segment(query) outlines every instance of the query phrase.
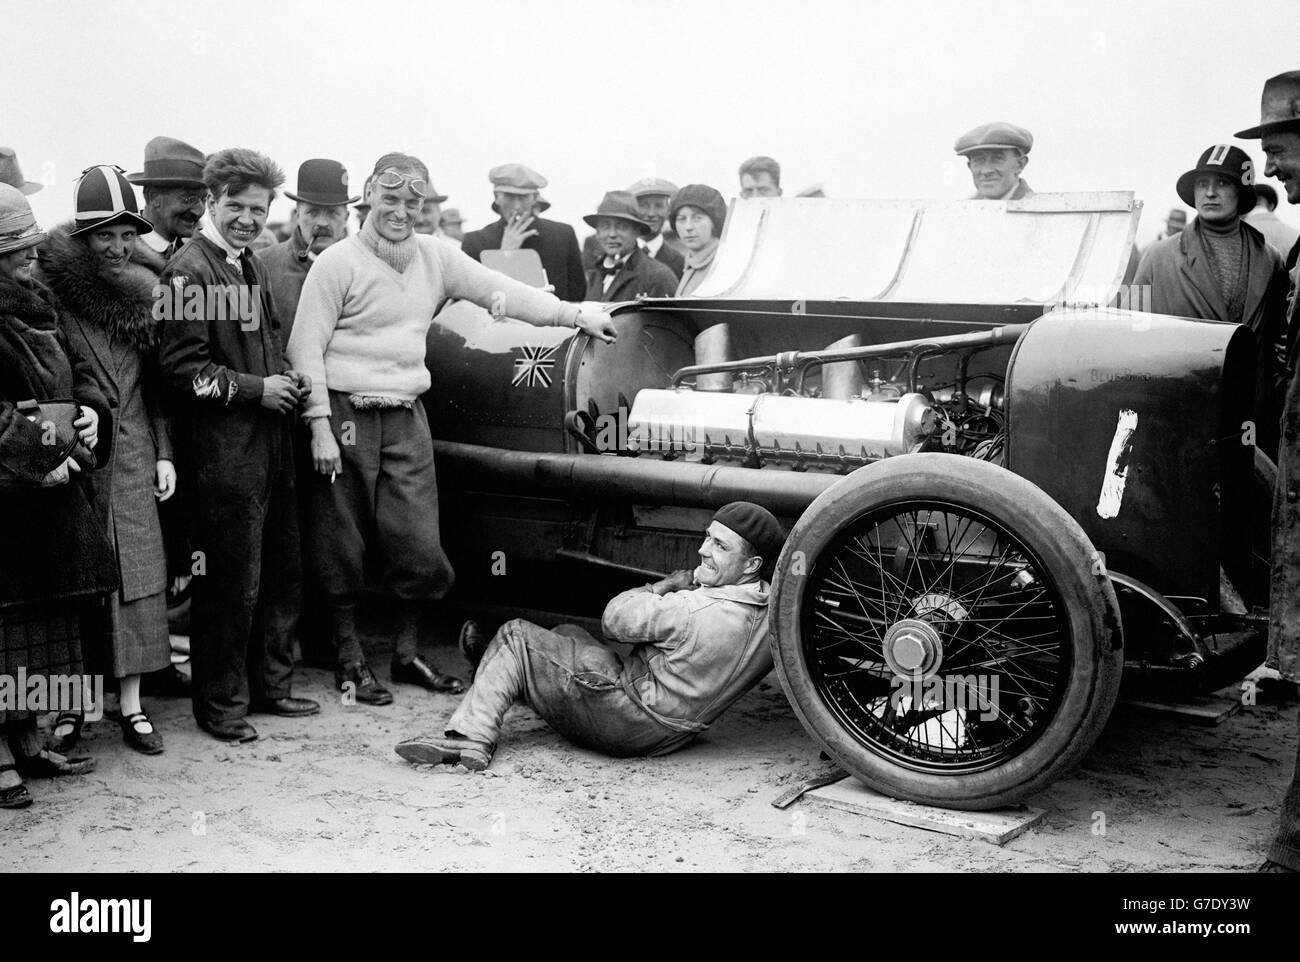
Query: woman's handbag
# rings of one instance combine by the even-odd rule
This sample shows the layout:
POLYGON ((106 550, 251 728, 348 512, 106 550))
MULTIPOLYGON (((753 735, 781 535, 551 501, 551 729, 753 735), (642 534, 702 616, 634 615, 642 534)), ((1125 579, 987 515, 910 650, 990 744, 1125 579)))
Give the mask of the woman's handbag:
POLYGON ((41 401, 31 400, 20 402, 15 405, 17 412, 36 424, 42 432, 41 444, 54 447, 58 456, 53 461, 57 468, 61 467, 68 458, 72 458, 82 469, 91 470, 96 466, 95 456, 81 439, 74 422, 81 416, 80 405, 74 399, 53 399, 41 401))

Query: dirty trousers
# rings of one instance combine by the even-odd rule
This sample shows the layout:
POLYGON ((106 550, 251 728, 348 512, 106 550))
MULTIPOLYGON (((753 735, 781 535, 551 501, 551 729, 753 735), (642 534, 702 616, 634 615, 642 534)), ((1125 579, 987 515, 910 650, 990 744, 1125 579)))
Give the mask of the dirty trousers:
POLYGON ((288 426, 256 436, 251 450, 241 450, 224 469, 198 470, 189 504, 191 548, 202 552, 203 570, 192 579, 191 648, 194 717, 200 722, 219 722, 247 716, 250 700, 290 697, 293 661, 292 644, 299 604, 300 553, 290 436, 288 426))
POLYGON ((455 576, 440 543, 437 488, 431 435, 422 403, 416 402, 412 408, 356 409, 346 393, 330 390, 331 425, 340 446, 342 468, 334 483, 317 473, 312 479, 311 529, 307 534, 316 584, 329 596, 353 597, 361 591, 367 566, 380 575, 384 586, 401 599, 439 599, 449 591, 455 576))
POLYGON ((447 732, 457 732, 469 739, 496 744, 505 713, 517 700, 525 702, 554 729, 578 745, 617 757, 659 754, 686 741, 681 733, 670 730, 651 718, 625 691, 621 679, 623 662, 619 655, 579 627, 565 624, 552 631, 520 619, 503 624, 485 651, 472 686, 446 725, 447 732))

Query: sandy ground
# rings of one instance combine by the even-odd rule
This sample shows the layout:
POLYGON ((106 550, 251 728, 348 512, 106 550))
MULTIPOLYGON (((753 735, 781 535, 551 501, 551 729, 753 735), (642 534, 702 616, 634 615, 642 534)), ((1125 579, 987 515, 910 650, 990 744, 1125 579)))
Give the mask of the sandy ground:
MULTIPOLYGON (((498 870, 551 871, 1135 871, 1244 870, 1261 861, 1296 754, 1296 709, 1247 707, 1217 728, 1167 721, 1122 706, 1082 768, 1029 802, 1047 811, 1043 824, 1002 847, 878 821, 803 801, 782 812, 769 804, 784 790, 830 769, 789 709, 774 676, 769 676, 695 745, 665 759, 611 760, 568 745, 524 706, 511 710, 496 761, 487 773, 412 767, 393 754, 393 744, 408 735, 436 728, 458 699, 401 685, 391 707, 343 707, 326 671, 300 670, 296 692, 322 701, 322 714, 305 720, 254 716, 261 738, 253 744, 226 746, 196 729, 186 701, 145 699, 168 745, 163 756, 144 757, 124 747, 116 724, 108 718, 88 726, 84 746, 100 763, 90 776, 28 782, 37 801, 25 811, 0 811, 0 868, 51 871, 498 870)), ((454 648, 439 645, 428 652, 443 670, 466 670, 454 648)))

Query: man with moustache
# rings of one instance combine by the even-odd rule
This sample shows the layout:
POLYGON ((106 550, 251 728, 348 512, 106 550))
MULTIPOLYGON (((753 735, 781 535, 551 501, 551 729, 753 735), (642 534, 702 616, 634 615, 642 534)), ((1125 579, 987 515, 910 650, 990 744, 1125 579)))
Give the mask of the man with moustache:
POLYGON ((165 315, 159 360, 174 394, 173 431, 183 487, 189 490, 190 537, 194 560, 192 635, 194 715, 201 729, 224 741, 252 741, 258 733, 245 719, 250 710, 292 717, 317 713, 317 702, 292 697, 292 639, 297 613, 300 563, 292 449, 293 414, 312 385, 285 364, 280 328, 266 268, 248 248, 261 232, 284 173, 269 158, 245 148, 228 148, 211 155, 204 168, 204 182, 210 196, 194 237, 167 263, 159 282, 173 297, 169 304, 199 305, 198 312, 165 315))
POLYGON ((159 135, 147 143, 142 171, 127 176, 130 182, 143 188, 145 203, 142 215, 154 225, 153 231, 138 238, 137 248, 132 259, 160 274, 164 263, 193 233, 203 212, 207 191, 203 181, 205 157, 199 150, 181 140, 159 135))
MULTIPOLYGON (((142 171, 127 176, 130 182, 142 188, 145 202, 142 214, 153 226, 153 230, 137 238, 131 261, 159 275, 167 261, 193 233, 203 212, 207 191, 203 178, 205 155, 190 144, 172 137, 156 136, 146 144, 142 171)), ((159 505, 167 559, 170 599, 174 605, 190 581, 190 551, 186 539, 185 506, 186 492, 178 491, 176 496, 159 505)), ((181 625, 172 636, 172 666, 143 677, 144 694, 178 697, 190 697, 191 681, 178 667, 190 661, 189 642, 181 625)))
MULTIPOLYGON (((296 204, 290 238, 256 255, 266 268, 272 283, 272 294, 281 325, 283 345, 287 347, 304 281, 320 253, 347 236, 348 207, 361 198, 349 195, 348 173, 341 163, 332 159, 316 158, 302 162, 298 171, 297 193, 285 192, 296 204)), ((298 636, 304 662, 317 667, 333 667, 334 662, 323 600, 311 574, 311 566, 305 558, 302 569, 302 604, 298 627, 298 636)), ((312 469, 309 440, 301 431, 296 439, 295 453, 300 530, 306 526, 312 469)))
MULTIPOLYGON (((1280 672, 1280 687, 1294 699, 1300 667, 1300 436, 1300 336, 1296 335, 1300 319, 1295 295, 1288 310, 1285 368, 1286 388, 1281 425, 1277 483, 1274 496, 1269 638, 1267 664, 1280 672)), ((1235 134, 1242 139, 1259 139, 1266 158, 1265 174, 1282 182, 1289 202, 1300 205, 1300 69, 1273 76, 1264 85, 1261 104, 1261 124, 1235 134)), ((1298 751, 1291 782, 1283 800, 1278 831, 1260 871, 1300 873, 1300 755, 1298 751)))
POLYGON ((303 284, 318 255, 330 246, 347 236, 348 207, 360 200, 359 196, 348 196, 348 174, 341 163, 332 159, 317 158, 304 161, 298 170, 297 193, 286 191, 286 196, 295 202, 293 226, 288 239, 259 253, 258 258, 265 266, 272 282, 272 293, 286 346, 290 336, 303 284))

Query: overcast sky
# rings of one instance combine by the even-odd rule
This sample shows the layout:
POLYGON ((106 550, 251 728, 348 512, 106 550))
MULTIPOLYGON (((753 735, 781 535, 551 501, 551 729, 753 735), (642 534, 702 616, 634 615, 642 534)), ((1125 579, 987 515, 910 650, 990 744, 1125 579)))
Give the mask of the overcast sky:
MULTIPOLYGON (((15 148, 27 177, 49 185, 30 200, 43 224, 70 217, 74 179, 89 164, 108 163, 139 171, 145 142, 158 133, 185 139, 206 152, 235 144, 262 150, 282 164, 292 185, 301 160, 322 155, 345 161, 358 187, 380 153, 396 148, 417 154, 429 165, 436 186, 475 228, 492 219, 488 168, 513 160, 544 173, 554 219, 574 222, 594 210, 603 193, 649 175, 710 184, 733 197, 740 160, 762 152, 780 160, 787 195, 818 182, 833 196, 954 198, 970 194, 969 174, 951 146, 960 132, 991 119, 1029 127, 1036 141, 1025 177, 1037 191, 1128 189, 1146 204, 1138 239, 1150 239, 1177 200, 1173 184, 1204 148, 1257 121, 1263 79, 1300 65, 1300 11, 1295 0, 1261 0, 1238 8, 1208 0, 1049 0, 786 2, 723 0, 475 0, 471 2, 396 0, 43 2, 0 0, 7 43, 0 65, 0 144, 15 148)), ((1300 214, 1282 203, 1278 214, 1300 226, 1300 214)), ((1264 166, 1257 140, 1242 145, 1264 166)))

